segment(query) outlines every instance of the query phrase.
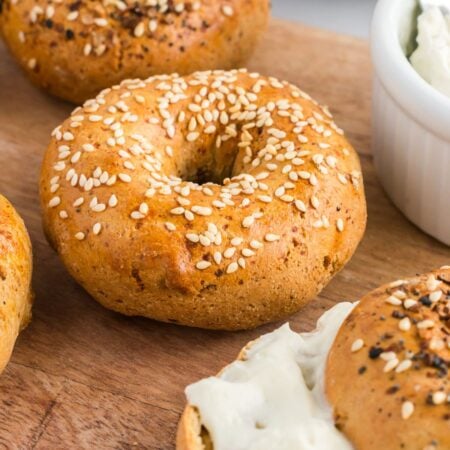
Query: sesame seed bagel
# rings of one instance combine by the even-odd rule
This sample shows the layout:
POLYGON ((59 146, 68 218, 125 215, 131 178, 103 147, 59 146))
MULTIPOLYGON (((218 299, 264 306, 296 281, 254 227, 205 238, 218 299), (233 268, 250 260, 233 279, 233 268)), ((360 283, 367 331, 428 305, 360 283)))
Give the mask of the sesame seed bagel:
POLYGON ((448 370, 450 362, 450 266, 428 274, 382 286, 364 297, 342 326, 329 355, 326 377, 328 398, 333 406, 337 426, 350 439, 356 450, 445 450, 450 448, 450 379, 448 370))
POLYGON ((0 296, 1 300, 0 305, 0 373, 4 369, 10 358, 17 337, 22 328, 26 326, 31 317, 32 296, 30 287, 32 268, 32 257, 30 240, 22 220, 12 206, 4 197, 0 195, 0 296))
POLYGON ((50 241, 72 274, 94 298, 107 307, 128 315, 141 315, 163 321, 214 329, 245 329, 288 316, 313 298, 352 255, 363 234, 366 220, 366 207, 358 157, 327 111, 290 83, 241 71, 197 72, 185 78, 174 75, 127 81, 106 91, 73 112, 70 118, 55 130, 44 159, 40 187, 45 230, 50 241))
POLYGON ((31 81, 58 97, 79 104, 95 95, 101 90, 129 78, 145 78, 151 75, 176 72, 186 74, 199 70, 216 69, 229 69, 242 66, 253 50, 258 39, 266 27, 269 14, 269 0, 95 0, 91 1, 1 0, 0 5, 0 30, 5 42, 31 81))

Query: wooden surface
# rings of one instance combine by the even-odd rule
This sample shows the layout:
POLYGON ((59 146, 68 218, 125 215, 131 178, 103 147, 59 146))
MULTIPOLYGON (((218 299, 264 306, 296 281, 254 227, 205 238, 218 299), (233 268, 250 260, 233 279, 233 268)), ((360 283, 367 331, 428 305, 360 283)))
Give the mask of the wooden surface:
MULTIPOLYGON (((107 449, 172 449, 178 419, 184 404, 183 388, 189 383, 216 372, 235 357, 238 351, 246 342, 276 327, 276 323, 248 332, 231 333, 204 331, 163 324, 140 318, 127 318, 106 310, 95 302, 73 281, 46 242, 41 229, 37 185, 40 162, 52 129, 67 116, 72 107, 48 97, 29 85, 0 44, 0 191, 12 201, 24 217, 33 241, 35 266, 34 285, 36 296, 33 322, 19 338, 11 363, 0 379, 0 448, 16 449, 74 449, 84 448, 107 449)), ((402 217, 387 199, 376 179, 370 155, 370 67, 367 43, 361 41, 274 20, 269 31, 250 64, 250 68, 291 81, 331 107, 339 124, 344 128, 361 155, 369 207, 368 231, 352 262, 334 279, 317 300, 290 319, 295 330, 310 330, 321 312, 339 300, 356 298, 381 283, 450 263, 450 250, 423 234, 402 217)))

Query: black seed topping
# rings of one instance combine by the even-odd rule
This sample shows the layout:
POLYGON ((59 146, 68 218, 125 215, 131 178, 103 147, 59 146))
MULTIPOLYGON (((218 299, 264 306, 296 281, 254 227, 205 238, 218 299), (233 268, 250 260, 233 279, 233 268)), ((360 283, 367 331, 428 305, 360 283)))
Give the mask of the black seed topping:
POLYGON ((71 40, 74 39, 75 36, 73 31, 71 29, 67 29, 65 32, 65 35, 67 40, 71 40))
POLYGON ((432 304, 432 303, 428 295, 424 295, 426 296, 422 296, 419 300, 424 306, 430 307, 432 304))
POLYGON ((384 350, 380 347, 374 347, 376 346, 369 348, 369 358, 372 359, 377 359, 383 351, 384 350))

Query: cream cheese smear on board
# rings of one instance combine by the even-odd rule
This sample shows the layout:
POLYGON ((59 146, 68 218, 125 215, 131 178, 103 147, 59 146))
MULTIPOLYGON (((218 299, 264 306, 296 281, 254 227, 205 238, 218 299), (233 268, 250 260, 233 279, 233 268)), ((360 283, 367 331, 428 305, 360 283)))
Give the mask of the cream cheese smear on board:
POLYGON ((325 397, 324 379, 327 357, 339 328, 356 304, 347 302, 338 304, 325 313, 319 320, 315 331, 308 333, 294 333, 288 324, 258 339, 245 352, 245 361, 235 361, 224 369, 219 376, 207 378, 187 387, 186 392, 188 403, 198 409, 202 423, 209 432, 216 450, 353 450, 352 446, 342 433, 335 428, 331 409, 325 397))

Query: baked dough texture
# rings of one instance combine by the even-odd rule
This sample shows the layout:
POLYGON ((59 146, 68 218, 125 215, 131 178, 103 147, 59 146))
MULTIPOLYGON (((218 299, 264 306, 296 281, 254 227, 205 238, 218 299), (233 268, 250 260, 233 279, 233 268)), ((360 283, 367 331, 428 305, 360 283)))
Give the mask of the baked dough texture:
POLYGON ((45 229, 49 240, 73 275, 95 299, 107 307, 128 315, 140 315, 163 321, 214 329, 245 329, 285 317, 295 312, 315 296, 352 255, 363 234, 366 221, 366 207, 358 157, 327 111, 292 84, 241 71, 197 72, 185 78, 174 75, 127 81, 88 102, 55 130, 43 162, 40 188, 45 229))
MULTIPOLYGON (((430 273, 405 280, 400 280, 378 288, 361 299, 342 325, 329 354, 325 377, 327 397, 334 411, 336 425, 350 441, 356 450, 448 450, 450 446, 449 421, 450 386, 448 370, 450 362, 450 266, 430 273)), ((213 450, 213 444, 207 431, 202 425, 197 408, 187 405, 179 421, 176 450, 213 450)), ((250 342, 237 358, 242 360, 250 342)))
POLYGON ((333 406, 337 426, 349 439, 357 450, 446 450, 450 448, 450 379, 448 371, 450 363, 450 266, 419 277, 399 281, 383 286, 367 295, 352 312, 341 327, 329 356, 326 377, 328 399, 333 406))
POLYGON ((30 287, 32 268, 32 257, 30 240, 22 220, 12 206, 4 197, 0 195, 0 325, 0 373, 4 369, 10 358, 18 334, 28 323, 31 317, 32 296, 30 287))
POLYGON ((176 72, 184 75, 198 70, 217 69, 229 69, 242 66, 250 55, 267 24, 269 13, 269 0, 95 0, 91 1, 1 0, 0 5, 0 33, 12 53, 33 83, 43 88, 58 97, 79 104, 97 94, 100 90, 118 83, 127 78, 145 78, 152 75, 176 72))

